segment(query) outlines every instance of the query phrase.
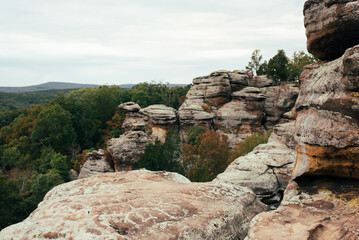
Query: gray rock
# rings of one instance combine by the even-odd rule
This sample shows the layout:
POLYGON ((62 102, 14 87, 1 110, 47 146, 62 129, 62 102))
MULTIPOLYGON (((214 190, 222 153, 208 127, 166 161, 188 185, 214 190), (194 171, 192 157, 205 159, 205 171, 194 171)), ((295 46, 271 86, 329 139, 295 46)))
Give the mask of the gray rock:
POLYGON ((101 149, 97 151, 95 150, 91 152, 86 155, 86 159, 87 159, 85 163, 81 169, 78 179, 86 178, 95 175, 102 174, 108 172, 114 172, 114 168, 106 158, 104 151, 104 150, 101 149))
POLYGON ((121 105, 120 103, 119 108, 124 110, 128 112, 137 112, 142 108, 139 105, 133 102, 127 102, 122 104, 121 105))
POLYGON ((177 123, 177 110, 171 107, 168 107, 164 105, 151 105, 146 108, 140 110, 140 113, 148 117, 149 120, 155 125, 173 125, 177 123))
POLYGON ((266 206, 261 203, 250 189, 236 186, 217 183, 190 183, 188 179, 176 173, 160 172, 153 172, 140 170, 125 172, 104 174, 63 184, 54 188, 48 193, 35 211, 24 221, 6 228, 0 232, 0 239, 6 240, 15 239, 92 239, 96 240, 109 239, 181 239, 185 240, 200 239, 214 240, 235 239, 242 239, 246 236, 250 220, 259 213, 266 210, 266 206))

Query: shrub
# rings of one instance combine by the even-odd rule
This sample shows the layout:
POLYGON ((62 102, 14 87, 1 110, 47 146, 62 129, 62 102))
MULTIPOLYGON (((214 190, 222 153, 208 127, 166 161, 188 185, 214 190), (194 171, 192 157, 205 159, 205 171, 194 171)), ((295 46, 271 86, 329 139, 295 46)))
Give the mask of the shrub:
POLYGON ((268 131, 266 134, 254 133, 251 135, 246 137, 246 139, 238 144, 234 149, 233 153, 232 154, 231 161, 232 161, 241 156, 243 156, 251 152, 257 146, 261 144, 267 143, 272 131, 268 131))

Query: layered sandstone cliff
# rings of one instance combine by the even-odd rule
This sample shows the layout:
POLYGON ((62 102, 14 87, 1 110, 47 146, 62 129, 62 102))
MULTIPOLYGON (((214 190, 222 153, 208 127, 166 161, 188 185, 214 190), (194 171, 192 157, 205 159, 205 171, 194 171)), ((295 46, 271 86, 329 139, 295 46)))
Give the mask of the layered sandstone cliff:
POLYGON ((303 239, 318 240, 359 239, 359 117, 359 40, 358 36, 359 22, 358 1, 309 0, 305 3, 304 10, 308 41, 308 50, 318 58, 332 60, 328 62, 321 62, 306 67, 300 78, 301 82, 301 89, 295 107, 296 115, 295 138, 297 145, 297 160, 293 171, 292 180, 285 192, 282 204, 276 211, 260 214, 252 221, 247 240, 262 239, 303 239))

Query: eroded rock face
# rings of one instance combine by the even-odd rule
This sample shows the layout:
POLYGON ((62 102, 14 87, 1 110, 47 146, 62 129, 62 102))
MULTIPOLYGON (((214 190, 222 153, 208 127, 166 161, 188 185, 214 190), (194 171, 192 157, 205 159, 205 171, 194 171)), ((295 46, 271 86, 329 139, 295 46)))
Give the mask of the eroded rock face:
POLYGON ((110 161, 106 159, 105 152, 105 151, 101 149, 99 150, 95 150, 91 152, 86 155, 86 159, 87 159, 81 170, 79 174, 78 179, 86 178, 95 175, 102 174, 108 172, 114 172, 114 167, 110 162, 110 161))
POLYGON ((358 29, 359 21, 359 1, 347 0, 309 0, 305 2, 304 11, 304 15, 305 17, 304 22, 306 29, 308 51, 322 60, 333 60, 340 57, 346 49, 359 44, 359 33, 358 29))
POLYGON ((337 179, 308 179, 304 182, 297 184, 294 180, 287 188, 283 201, 278 209, 274 211, 259 214, 252 220, 250 229, 246 240, 251 240, 264 239, 269 240, 273 239, 310 240, 332 240, 345 239, 350 240, 359 239, 359 209, 358 180, 337 179))
POLYGON ((110 173, 70 182, 56 187, 48 193, 35 211, 24 221, 4 229, 0 233, 0 239, 53 239, 175 239, 243 239, 246 234, 249 222, 256 214, 265 210, 265 206, 261 204, 250 189, 223 184, 205 183, 190 183, 188 179, 178 174, 163 172, 153 172, 140 170, 130 172, 110 173))
POLYGON ((294 107, 299 91, 299 87, 295 84, 287 84, 280 86, 275 86, 264 88, 264 93, 266 96, 264 111, 266 115, 266 121, 265 125, 269 128, 273 127, 275 125, 280 122, 281 118, 283 118, 283 114, 290 110, 294 107))
POLYGON ((131 131, 123 134, 118 138, 113 138, 107 143, 107 147, 112 157, 116 171, 131 170, 133 166, 143 155, 147 144, 153 143, 153 139, 148 136, 145 132, 141 131, 131 131))
POLYGON ((286 188, 291 177, 291 173, 294 166, 296 151, 287 147, 284 142, 287 140, 285 136, 293 136, 294 132, 294 121, 290 123, 277 128, 282 130, 278 132, 273 132, 267 144, 262 144, 258 146, 250 153, 233 161, 223 173, 218 175, 214 182, 222 182, 235 185, 236 186, 243 186, 250 187, 262 201, 274 207, 281 201, 284 189, 286 188))
POLYGON ((359 108, 357 108, 359 100, 359 46, 347 50, 345 54, 339 59, 326 63, 315 64, 307 67, 301 76, 302 86, 296 104, 297 117, 296 128, 296 139, 298 146, 298 151, 297 162, 293 176, 296 177, 303 175, 325 175, 356 178, 359 178, 359 108))

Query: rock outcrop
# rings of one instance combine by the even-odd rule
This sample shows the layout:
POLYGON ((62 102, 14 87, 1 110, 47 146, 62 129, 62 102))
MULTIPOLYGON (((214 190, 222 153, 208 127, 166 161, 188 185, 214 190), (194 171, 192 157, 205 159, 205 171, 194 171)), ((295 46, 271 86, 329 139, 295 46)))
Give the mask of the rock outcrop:
POLYGON ((310 0, 305 2, 304 10, 306 33, 308 39, 307 44, 308 51, 321 60, 333 60, 342 56, 345 50, 358 44, 359 42, 359 33, 358 29, 359 21, 359 5, 358 1, 348 0, 310 0))
POLYGON ((143 155, 147 144, 153 143, 153 139, 148 136, 144 131, 130 131, 125 133, 118 138, 113 138, 107 143, 107 147, 112 157, 114 164, 115 170, 118 171, 132 170, 134 164, 138 162, 143 155))
POLYGON ((108 173, 70 182, 56 187, 48 193, 35 211, 24 221, 6 228, 0 232, 0 239, 6 240, 15 239, 133 239, 232 239, 243 239, 247 232, 249 221, 258 213, 263 211, 267 208, 256 199, 255 195, 250 189, 231 185, 208 183, 190 183, 188 179, 176 173, 160 172, 153 172, 142 170, 128 172, 108 173))
POLYGON ((79 174, 78 179, 86 178, 91 176, 100 174, 108 172, 114 172, 114 166, 112 166, 111 161, 108 160, 110 159, 106 159, 105 152, 105 151, 101 149, 97 151, 95 150, 87 154, 86 155, 86 159, 87 159, 81 170, 79 174))
POLYGON ((348 49, 342 57, 336 60, 326 63, 320 63, 312 65, 306 68, 301 76, 302 85, 298 99, 296 103, 297 118, 296 125, 296 139, 298 146, 298 151, 297 162, 293 176, 296 177, 303 175, 325 175, 355 178, 359 178, 359 110, 357 107, 359 98, 357 97, 359 89, 359 45, 355 47, 348 49))
POLYGON ((133 102, 127 102, 119 106, 119 108, 125 111, 126 117, 123 123, 122 128, 123 134, 118 138, 114 138, 109 141, 107 145, 109 151, 112 157, 116 171, 127 170, 131 170, 133 166, 143 155, 147 144, 152 143, 157 139, 164 143, 168 130, 172 128, 178 129, 178 115, 176 109, 162 105, 152 105, 143 109, 137 104, 133 102))
POLYGON ((228 136, 231 147, 233 147, 247 136, 255 132, 264 132, 269 128, 280 122, 284 113, 288 111, 293 107, 299 91, 298 87, 294 84, 289 84, 281 86, 273 86, 274 81, 265 76, 258 76, 251 78, 243 72, 237 71, 231 72, 225 71, 213 72, 208 76, 196 78, 192 81, 194 85, 189 91, 184 102, 179 110, 179 117, 181 129, 181 136, 185 139, 185 133, 190 126, 196 125, 200 125, 204 127, 208 130, 213 129, 228 136))
MULTIPOLYGON (((281 200, 285 189, 290 181, 292 171, 294 166, 296 153, 295 149, 290 148, 285 144, 290 135, 293 139, 294 131, 294 121, 282 125, 278 125, 274 130, 267 144, 262 144, 258 146, 250 153, 233 161, 223 173, 218 175, 214 182, 221 182, 238 186, 243 186, 250 187, 264 203, 268 204, 274 208, 277 207, 281 200)), ((294 140, 289 139, 292 143, 294 140)))
POLYGON ((359 53, 358 16, 358 1, 308 0, 304 9, 308 40, 308 47, 311 52, 322 59, 328 59, 333 61, 313 64, 306 67, 300 77, 301 88, 293 113, 297 114, 295 129, 295 138, 297 146, 297 157, 291 181, 284 194, 284 198, 279 208, 271 212, 260 214, 252 221, 247 240, 262 239, 298 239, 316 240, 359 239, 359 117, 359 53))

